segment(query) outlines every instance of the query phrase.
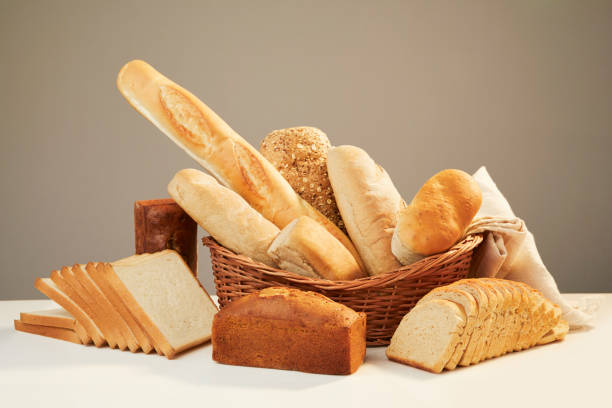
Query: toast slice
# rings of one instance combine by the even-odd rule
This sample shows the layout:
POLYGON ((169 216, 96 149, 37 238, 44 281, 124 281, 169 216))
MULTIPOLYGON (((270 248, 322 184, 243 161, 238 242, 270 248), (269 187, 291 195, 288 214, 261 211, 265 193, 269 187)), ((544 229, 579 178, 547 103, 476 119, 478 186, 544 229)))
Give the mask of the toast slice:
POLYGON ((76 332, 72 329, 67 328, 37 325, 25 323, 19 320, 14 320, 14 326, 16 330, 24 332, 62 340, 78 344, 82 344, 80 339, 76 332))
POLYGON ((569 325, 567 321, 561 319, 555 327, 554 327, 540 339, 537 343, 537 345, 542 345, 561 340, 563 340, 565 336, 569 331, 569 325))
POLYGON ((89 344, 93 341, 82 325, 69 313, 64 309, 60 308, 52 309, 20 313, 20 320, 22 323, 36 326, 43 326, 61 328, 72 330, 78 335, 81 343, 85 345, 89 344))
POLYGON ((386 351, 387 357, 391 360, 410 365, 435 373, 440 373, 444 368, 446 363, 450 358, 465 328, 466 316, 464 312, 455 302, 435 298, 430 301, 418 304, 403 318, 394 334, 386 351))
POLYGON ((109 347, 112 348, 117 348, 117 340, 108 324, 102 317, 97 307, 93 304, 85 290, 77 283, 68 267, 62 267, 61 270, 54 270, 50 276, 51 280, 85 312, 93 321, 100 330, 109 347))
POLYGON ((440 287, 431 291, 418 302, 423 303, 435 298, 453 301, 462 308, 466 316, 466 326, 451 356, 445 365, 445 368, 451 370, 456 368, 459 358, 453 361, 453 357, 456 353, 459 356, 463 354, 468 345, 475 326, 477 321, 478 311, 478 304, 472 295, 460 289, 449 287, 440 287))
MULTIPOLYGON (((95 268, 93 262, 86 265, 81 265, 75 264, 72 268, 72 272, 76 280, 87 292, 92 302, 95 303, 101 315, 107 322, 109 326, 114 326, 113 328, 119 335, 131 352, 136 352, 140 348, 135 337, 125 321, 119 314, 89 275, 85 270, 91 270, 95 268)), ((120 346, 121 351, 126 348, 120 346)))
POLYGON ((159 349, 170 359, 180 352, 209 340, 211 336, 212 320, 217 308, 212 300, 193 275, 180 255, 172 250, 165 250, 147 257, 143 257, 137 262, 105 264, 104 278, 121 298, 130 311, 159 349))
POLYGON ((150 353, 153 349, 152 341, 134 317, 122 300, 116 293, 108 282, 103 278, 104 272, 105 264, 101 263, 97 263, 94 268, 86 268, 86 272, 95 283, 109 301, 124 320, 131 330, 134 335, 141 350, 146 354, 150 353))
POLYGON ((49 278, 37 278, 34 287, 61 306, 73 316, 85 329, 92 340, 96 347, 101 347, 105 345, 106 341, 100 330, 88 314, 75 302, 56 285, 54 281, 49 278))

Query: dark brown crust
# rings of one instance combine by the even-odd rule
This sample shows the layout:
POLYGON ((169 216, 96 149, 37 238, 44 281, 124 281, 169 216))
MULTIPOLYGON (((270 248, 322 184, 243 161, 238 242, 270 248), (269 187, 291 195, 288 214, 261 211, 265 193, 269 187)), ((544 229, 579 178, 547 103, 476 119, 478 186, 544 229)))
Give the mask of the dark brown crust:
POLYGON ((134 206, 135 246, 135 254, 154 253, 166 249, 173 249, 181 255, 194 275, 197 276, 197 223, 172 199, 155 199, 151 200, 135 201, 134 206))
POLYGON ((365 336, 366 316, 336 303, 321 295, 292 289, 283 288, 284 293, 277 294, 269 289, 246 296, 231 304, 215 315, 212 332, 213 360, 225 364, 272 368, 324 374, 342 375, 354 373, 363 361, 365 354, 365 336))

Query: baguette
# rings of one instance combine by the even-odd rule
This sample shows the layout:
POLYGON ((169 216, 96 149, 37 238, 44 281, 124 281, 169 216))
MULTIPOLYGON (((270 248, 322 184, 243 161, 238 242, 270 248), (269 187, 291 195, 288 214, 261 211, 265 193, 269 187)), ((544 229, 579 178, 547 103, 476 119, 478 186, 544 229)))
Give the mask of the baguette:
POLYGON ((191 93, 165 77, 144 61, 135 60, 126 64, 118 74, 117 83, 118 89, 130 104, 140 113, 149 120, 222 183, 239 194, 257 211, 280 228, 284 227, 294 219, 302 215, 309 216, 319 222, 347 248, 362 266, 359 255, 348 237, 332 222, 301 198, 269 161, 232 129, 212 110, 191 93))
POLYGON ((225 247, 237 253, 243 254, 270 266, 276 266, 275 262, 266 252, 273 239, 277 236, 280 231, 277 227, 252 208, 241 196, 221 185, 212 177, 200 171, 193 169, 185 169, 178 172, 170 182, 168 186, 168 193, 197 223, 225 247))
POLYGON ((359 267, 355 260, 344 246, 324 228, 309 217, 303 216, 294 220, 281 231, 269 247, 267 252, 281 268, 298 274, 310 277, 320 277, 331 280, 351 280, 367 276, 359 267))
POLYGON ((402 266, 396 259, 391 251, 391 242, 393 231, 396 225, 398 212, 405 204, 386 171, 374 162, 364 150, 353 146, 338 146, 330 149, 328 153, 328 174, 336 199, 337 204, 348 232, 359 252, 369 275, 376 275, 397 269, 402 266))

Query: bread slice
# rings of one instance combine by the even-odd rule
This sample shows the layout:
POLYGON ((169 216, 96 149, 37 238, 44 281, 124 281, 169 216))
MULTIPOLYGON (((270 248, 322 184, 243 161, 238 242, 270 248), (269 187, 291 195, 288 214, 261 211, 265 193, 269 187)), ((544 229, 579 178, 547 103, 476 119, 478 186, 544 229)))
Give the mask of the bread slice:
POLYGON ((456 367, 460 357, 453 360, 453 357, 456 353, 458 356, 462 355, 467 347, 477 321, 478 311, 478 304, 472 295, 460 289, 446 286, 434 289, 421 299, 417 304, 426 302, 436 298, 454 302, 462 308, 466 316, 466 326, 451 356, 445 365, 445 368, 451 370, 456 367))
POLYGON ((501 321, 502 317, 500 316, 501 304, 503 301, 501 294, 488 283, 480 279, 472 279, 472 284, 476 285, 486 292, 489 300, 490 308, 490 313, 485 319, 484 329, 482 339, 472 359, 471 364, 475 364, 485 359, 492 341, 496 341, 498 320, 501 321))
MULTIPOLYGON (((94 268, 87 268, 86 272, 95 283, 109 301, 124 320, 131 330, 134 335, 141 350, 146 354, 150 353, 153 349, 152 341, 137 321, 121 299, 112 288, 112 287, 104 278, 104 271, 105 265, 101 263, 97 263, 94 268)), ((142 255, 136 255, 137 257, 148 258, 149 254, 144 254, 142 255)))
POLYGON ((94 303, 89 298, 89 296, 84 289, 76 281, 73 275, 68 267, 63 267, 62 269, 53 271, 50 276, 52 281, 66 293, 93 321, 100 330, 110 348, 117 348, 117 340, 106 320, 102 318, 100 312, 94 303))
POLYGON ((91 338, 87 333, 83 326, 69 313, 64 308, 57 308, 52 309, 20 313, 20 320, 22 323, 36 326, 43 326, 61 328, 72 330, 78 335, 81 343, 86 345, 92 342, 91 338))
POLYGON ((97 306, 109 325, 114 326, 113 329, 118 332, 131 352, 135 352, 139 350, 139 346, 135 337, 125 321, 112 305, 93 280, 89 277, 89 273, 86 273, 85 270, 96 270, 93 262, 86 265, 73 265, 72 271, 76 279, 88 293, 90 298, 97 306))
POLYGON ((478 311, 472 332, 467 334, 471 337, 463 353, 460 349, 455 351, 448 365, 457 367, 457 365, 466 366, 470 364, 480 345, 485 331, 486 318, 490 313, 490 308, 489 299, 485 291, 478 286, 470 283, 471 279, 464 279, 456 282, 448 286, 458 289, 470 294, 474 298, 478 305, 478 311))
POLYGON ((105 264, 104 278, 113 288, 143 328, 168 358, 173 358, 177 353, 204 342, 210 339, 213 316, 217 311, 215 304, 193 275, 178 253, 172 250, 165 250, 154 256, 146 257, 140 262, 129 264, 105 264))
POLYGON ((391 360, 407 364, 436 373, 440 373, 451 356, 465 328, 466 316, 462 309, 454 302, 441 299, 434 299, 417 305, 409 313, 405 315, 394 334, 386 351, 387 357, 391 360))
POLYGON ((58 339, 68 341, 73 343, 82 344, 81 340, 74 330, 67 328, 38 325, 25 323, 19 320, 14 320, 14 326, 16 330, 28 333, 35 334, 58 339))
POLYGON ((565 336, 569 331, 569 325, 567 321, 561 319, 555 327, 554 327, 539 340, 538 339, 537 345, 542 345, 550 343, 556 341, 563 340, 565 336))
POLYGON ((83 326, 94 343, 97 347, 101 347, 106 344, 106 341, 100 330, 88 314, 76 303, 53 281, 49 278, 37 278, 34 287, 53 300, 67 311, 74 316, 77 321, 83 326))

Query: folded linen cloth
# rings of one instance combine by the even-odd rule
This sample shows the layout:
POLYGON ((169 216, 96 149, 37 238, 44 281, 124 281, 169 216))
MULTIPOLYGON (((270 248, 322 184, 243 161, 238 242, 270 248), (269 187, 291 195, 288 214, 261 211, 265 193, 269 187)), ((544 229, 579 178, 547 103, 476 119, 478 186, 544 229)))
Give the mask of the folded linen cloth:
POLYGON ((482 233, 484 239, 475 254, 472 266, 471 277, 493 277, 512 280, 521 281, 540 291, 550 300, 560 306, 563 312, 563 317, 569 324, 572 329, 592 325, 593 317, 597 307, 598 298, 585 297, 580 308, 574 307, 561 295, 554 279, 545 266, 538 252, 533 234, 529 232, 523 220, 515 216, 508 202, 499 190, 483 165, 473 176, 481 187, 483 198, 482 205, 473 222, 468 228, 466 234, 482 233))

